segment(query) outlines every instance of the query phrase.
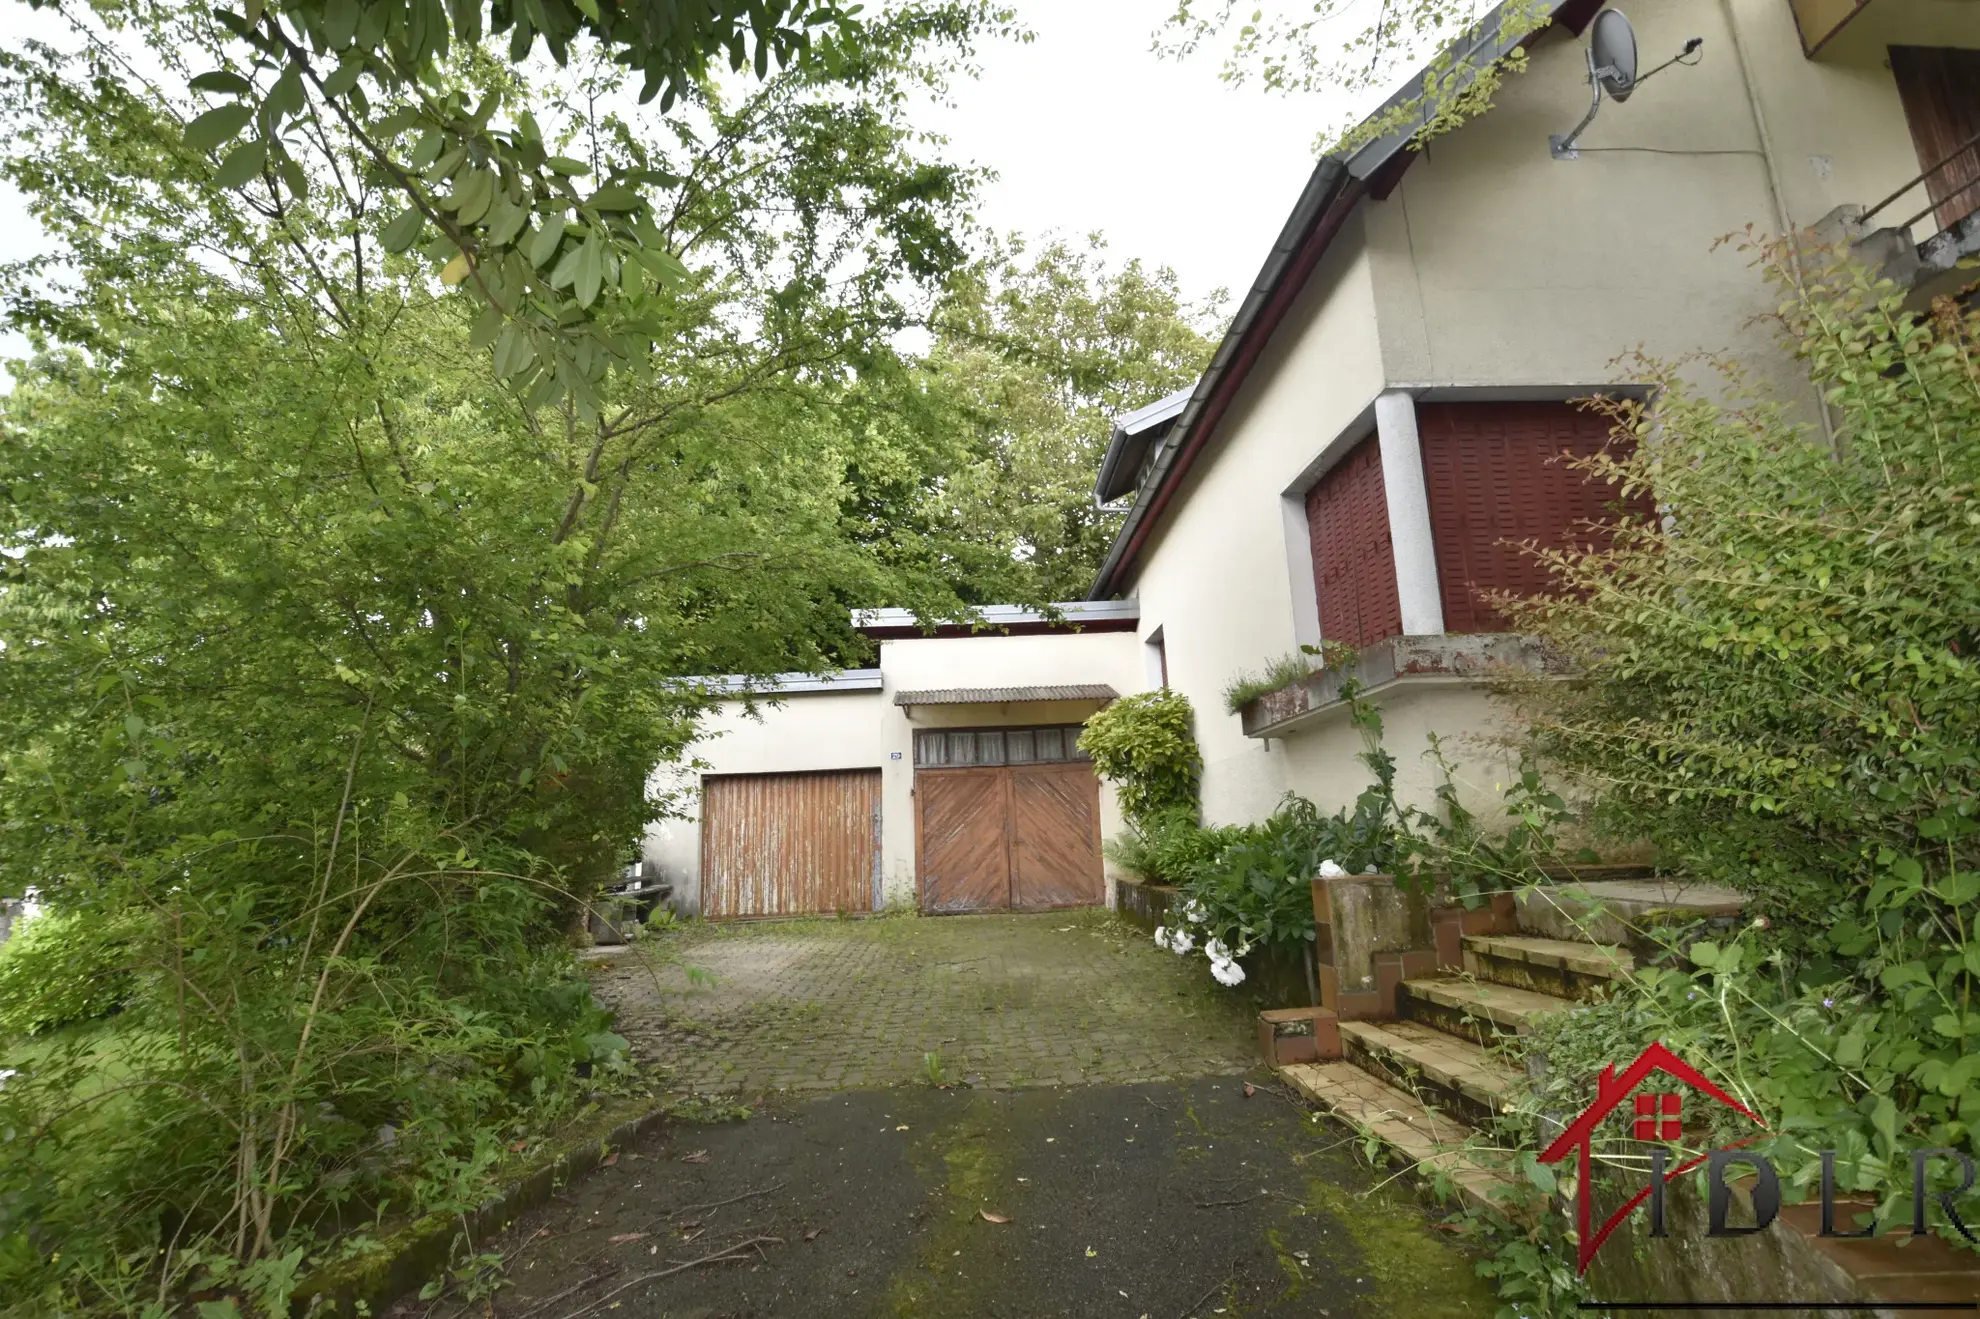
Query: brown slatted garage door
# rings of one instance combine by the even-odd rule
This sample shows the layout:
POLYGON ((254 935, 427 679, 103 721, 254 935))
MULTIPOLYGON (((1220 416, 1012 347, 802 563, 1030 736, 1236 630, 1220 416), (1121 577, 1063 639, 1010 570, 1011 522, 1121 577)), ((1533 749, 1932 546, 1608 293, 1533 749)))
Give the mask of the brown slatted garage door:
POLYGON ((878 769, 810 773, 716 776, 704 778, 701 818, 702 912, 713 919, 872 911, 879 872, 881 777, 878 769))
POLYGON ((1099 846, 1098 783, 1090 764, 1074 747, 1078 728, 930 731, 916 735, 916 803, 921 907, 931 913, 1048 909, 1099 904, 1105 893, 1099 846))

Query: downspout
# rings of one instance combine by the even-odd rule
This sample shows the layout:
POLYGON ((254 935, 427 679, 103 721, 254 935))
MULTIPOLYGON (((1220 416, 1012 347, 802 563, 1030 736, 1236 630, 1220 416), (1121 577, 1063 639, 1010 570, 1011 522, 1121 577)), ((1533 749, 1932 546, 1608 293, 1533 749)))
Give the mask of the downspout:
MULTIPOLYGON (((1721 0, 1745 98, 1756 130, 1780 238, 1786 242, 1790 275, 1798 294, 1806 293, 1798 249, 1794 239, 1795 229, 1785 203, 1785 191, 1777 165, 1773 140, 1758 96, 1751 63, 1741 33, 1736 10, 1737 0, 1721 0)), ((1821 389, 1816 387, 1817 410, 1827 445, 1832 453, 1839 453, 1836 431, 1827 400, 1821 389)))

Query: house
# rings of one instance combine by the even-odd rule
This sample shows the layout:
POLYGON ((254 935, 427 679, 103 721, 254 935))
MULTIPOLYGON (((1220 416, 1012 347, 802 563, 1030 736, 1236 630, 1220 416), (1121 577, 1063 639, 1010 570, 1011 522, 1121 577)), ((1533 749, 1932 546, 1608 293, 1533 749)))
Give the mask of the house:
MULTIPOLYGON (((1208 823, 1253 822, 1293 790, 1331 811, 1351 803, 1369 779, 1338 690, 1352 672, 1382 708, 1404 798, 1431 805, 1439 773, 1419 752, 1438 734, 1468 806, 1488 812, 1509 774, 1485 680, 1496 665, 1545 662, 1484 601, 1485 592, 1530 592, 1546 583, 1513 542, 1561 543, 1615 500, 1555 459, 1606 443, 1606 423, 1574 402, 1596 392, 1642 396, 1623 355, 1730 354, 1819 425, 1821 404, 1765 323, 1779 298, 1725 235, 1826 226, 1924 297, 1957 285, 1956 259, 1980 248, 1980 7, 1962 0, 1671 0, 1631 6, 1643 71, 1683 55, 1598 112, 1560 159, 1550 145, 1589 113, 1593 0, 1548 0, 1551 24, 1529 38, 1529 70, 1508 80, 1490 111, 1417 151, 1400 132, 1318 165, 1199 384, 1119 418, 1095 490, 1128 513, 1087 601, 1054 620, 1011 608, 984 610, 983 629, 921 633, 901 610, 861 618, 881 648, 877 670, 781 680, 754 693, 782 702, 752 715, 742 683, 695 749, 700 766, 664 772, 655 788, 682 794, 693 818, 656 825, 645 852, 688 909, 730 916, 866 909, 901 901, 936 912, 1062 906, 1108 895, 1098 841, 1120 828, 1112 794, 1069 749, 1069 730, 1113 695, 1169 685, 1194 703, 1208 823), (1221 695, 1233 678, 1325 639, 1354 646, 1357 659, 1227 714, 1221 695)), ((1467 40, 1486 57, 1509 50, 1495 9, 1467 40)))
POLYGON ((791 674, 768 681, 715 680, 736 697, 717 706, 688 764, 661 766, 651 787, 682 802, 686 817, 663 820, 649 831, 642 857, 682 910, 719 918, 868 912, 899 904, 942 913, 1048 909, 1100 904, 1110 899, 1100 851, 1102 840, 1123 827, 1115 797, 1074 743, 1085 719, 1116 696, 1160 684, 1145 670, 1134 602, 1069 602, 1052 617, 1006 605, 982 608, 976 625, 947 624, 925 632, 905 609, 856 613, 854 625, 878 644, 878 667, 823 675, 791 674))
MULTIPOLYGON (((1326 638, 1359 648, 1356 668, 1382 707, 1403 795, 1427 805, 1438 775, 1419 754, 1434 731, 1457 762, 1460 797, 1484 809, 1508 775, 1482 677, 1494 662, 1536 663, 1536 654, 1484 604, 1483 591, 1528 592, 1546 583, 1512 541, 1559 544, 1616 498, 1553 459, 1605 443, 1606 423, 1571 402, 1596 391, 1639 396, 1645 387, 1618 359, 1637 348, 1669 361, 1702 351, 1731 354, 1816 423, 1821 405, 1764 320, 1780 298, 1725 235, 1820 226, 1853 238, 1922 296, 1949 287, 1951 262, 1980 243, 1980 7, 1952 0, 1673 0, 1628 6, 1644 71, 1703 43, 1598 112, 1564 160, 1549 148, 1590 110, 1589 0, 1559 0, 1530 46, 1528 71, 1509 78, 1490 111, 1415 151, 1399 133, 1319 164, 1198 386, 1121 419, 1095 489, 1102 502, 1133 501, 1090 597, 1135 601, 1141 638, 1197 711, 1206 819, 1217 824, 1259 819, 1290 789, 1331 810, 1350 803, 1369 778, 1331 673, 1227 715, 1220 696, 1233 677, 1326 638)), ((1472 38, 1486 55, 1503 50, 1494 10, 1472 38)))

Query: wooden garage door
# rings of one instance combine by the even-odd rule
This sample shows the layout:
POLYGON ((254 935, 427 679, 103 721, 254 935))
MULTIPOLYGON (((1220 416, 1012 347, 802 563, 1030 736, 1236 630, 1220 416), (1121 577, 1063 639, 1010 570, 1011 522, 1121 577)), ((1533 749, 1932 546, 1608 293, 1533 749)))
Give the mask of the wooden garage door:
POLYGON ((949 730, 921 732, 916 739, 916 813, 921 907, 929 913, 1048 909, 1099 904, 1105 894, 1099 847, 1098 784, 1090 764, 1074 747, 1078 728, 1010 730, 949 730))
POLYGON ((880 822, 880 774, 877 769, 811 773, 717 776, 704 778, 701 818, 702 911, 708 918, 749 917, 872 911, 879 870, 880 822))

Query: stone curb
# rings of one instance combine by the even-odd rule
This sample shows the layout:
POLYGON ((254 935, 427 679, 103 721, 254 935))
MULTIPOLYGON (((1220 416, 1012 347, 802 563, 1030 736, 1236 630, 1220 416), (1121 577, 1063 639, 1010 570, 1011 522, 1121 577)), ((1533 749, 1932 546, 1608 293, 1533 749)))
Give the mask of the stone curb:
POLYGON ((506 1228, 521 1214, 547 1203, 560 1188, 599 1167, 608 1153, 625 1148, 662 1126, 671 1114, 655 1096, 613 1105, 587 1125, 582 1134, 571 1133, 520 1164, 508 1174, 500 1190, 467 1216, 434 1211, 385 1236, 378 1251, 326 1265, 303 1277, 291 1294, 291 1313, 321 1319, 331 1316, 378 1315, 451 1265, 464 1230, 473 1241, 485 1240, 506 1228))

